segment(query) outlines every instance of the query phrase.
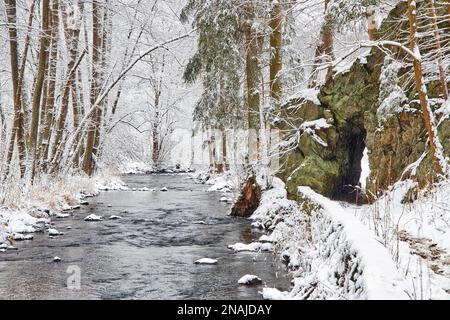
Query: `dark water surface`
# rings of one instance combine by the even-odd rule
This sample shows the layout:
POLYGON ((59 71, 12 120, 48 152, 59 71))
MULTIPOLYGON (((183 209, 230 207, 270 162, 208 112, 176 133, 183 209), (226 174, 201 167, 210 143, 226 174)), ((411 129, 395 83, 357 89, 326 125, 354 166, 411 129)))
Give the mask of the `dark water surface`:
POLYGON ((222 194, 217 192, 205 192, 207 186, 194 184, 185 174, 171 175, 146 175, 126 176, 122 179, 132 188, 149 187, 158 190, 154 192, 113 191, 103 192, 97 197, 88 199, 90 204, 72 212, 74 216, 64 219, 54 219, 55 227, 65 235, 52 238, 45 234, 35 234, 35 240, 17 243, 19 251, 0 253, 0 299, 259 299, 261 289, 265 286, 288 290, 289 280, 277 256, 269 253, 233 253, 226 245, 238 242, 248 243, 262 235, 258 231, 251 228, 249 220, 233 218, 227 215, 230 205, 218 202, 222 194), (68 267, 80 269, 80 290, 71 290, 67 288, 68 267), (244 287, 237 284, 238 279, 245 274, 256 274, 263 280, 263 284, 255 287, 244 287), (193 265, 194 260, 207 257, 218 259, 218 265, 193 265), (102 222, 85 222, 83 218, 92 213, 105 217, 102 222), (106 220, 111 215, 120 215, 122 220, 106 220), (55 255, 63 260, 58 263, 52 261, 55 255), (164 186, 168 188, 167 192, 158 191, 164 186))

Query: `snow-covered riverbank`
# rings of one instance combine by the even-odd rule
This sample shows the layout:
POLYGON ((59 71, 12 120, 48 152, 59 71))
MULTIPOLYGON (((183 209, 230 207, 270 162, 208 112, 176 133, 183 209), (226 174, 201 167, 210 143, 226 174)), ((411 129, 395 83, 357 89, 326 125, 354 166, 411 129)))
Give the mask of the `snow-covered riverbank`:
POLYGON ((412 182, 404 182, 394 187, 387 195, 371 205, 357 207, 329 200, 306 187, 299 187, 298 202, 287 200, 282 180, 274 179, 274 188, 263 192, 261 204, 252 217, 254 227, 263 228, 271 232, 269 236, 263 236, 259 241, 273 243, 280 255, 292 271, 293 279, 293 289, 289 292, 281 292, 272 288, 265 288, 262 292, 264 298, 269 299, 450 299, 450 269, 448 247, 450 226, 445 217, 445 211, 450 205, 447 195, 450 183, 446 182, 436 187, 436 191, 431 194, 421 193, 415 202, 405 203, 404 198, 407 191, 413 187, 412 182))
POLYGON ((78 208, 82 205, 87 203, 87 198, 97 195, 101 190, 127 190, 128 188, 116 173, 110 171, 106 171, 91 178, 84 176, 75 176, 64 179, 43 179, 34 184, 32 187, 14 190, 2 190, 5 201, 2 207, 0 207, 0 245, 2 245, 2 250, 10 249, 14 249, 10 242, 32 239, 32 233, 43 229, 44 226, 49 224, 52 218, 63 218, 69 215, 62 212, 78 208))

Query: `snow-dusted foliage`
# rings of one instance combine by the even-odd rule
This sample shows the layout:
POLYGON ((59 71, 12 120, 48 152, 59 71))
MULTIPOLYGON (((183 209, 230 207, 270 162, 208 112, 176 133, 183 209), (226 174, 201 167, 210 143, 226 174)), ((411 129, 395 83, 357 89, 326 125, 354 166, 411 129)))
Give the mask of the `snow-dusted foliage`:
POLYGON ((328 18, 329 23, 333 25, 338 30, 349 28, 349 23, 352 22, 364 19, 366 16, 368 9, 375 6, 379 4, 380 0, 331 0, 329 6, 327 10, 328 18))
POLYGON ((377 110, 377 115, 380 126, 390 117, 404 110, 408 102, 408 99, 403 89, 400 87, 399 82, 398 73, 402 67, 402 63, 394 60, 387 56, 385 59, 380 78, 379 106, 377 110))

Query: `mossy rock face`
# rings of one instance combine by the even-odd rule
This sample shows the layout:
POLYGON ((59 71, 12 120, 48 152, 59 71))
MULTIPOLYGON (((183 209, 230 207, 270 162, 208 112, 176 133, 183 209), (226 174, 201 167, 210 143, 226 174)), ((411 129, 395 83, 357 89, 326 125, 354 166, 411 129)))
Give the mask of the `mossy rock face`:
POLYGON ((309 186, 314 190, 322 194, 332 194, 335 182, 338 178, 339 174, 339 163, 336 161, 328 161, 323 159, 316 155, 309 155, 301 162, 300 166, 295 169, 290 177, 288 177, 287 182, 288 193, 292 195, 296 194, 297 190, 297 186, 309 186))

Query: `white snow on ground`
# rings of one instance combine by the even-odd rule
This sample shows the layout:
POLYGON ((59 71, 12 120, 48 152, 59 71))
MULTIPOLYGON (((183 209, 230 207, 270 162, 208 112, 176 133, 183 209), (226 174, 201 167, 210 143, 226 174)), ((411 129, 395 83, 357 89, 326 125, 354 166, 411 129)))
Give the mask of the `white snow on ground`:
POLYGON ((134 161, 126 161, 119 165, 118 170, 123 174, 143 174, 151 172, 154 170, 153 166, 149 164, 144 162, 134 161))
POLYGON ((252 217, 253 225, 271 231, 271 234, 261 236, 260 242, 273 243, 283 259, 288 265, 294 278, 294 286, 290 292, 281 292, 273 288, 266 288, 261 292, 265 299, 450 299, 450 206, 450 181, 445 181, 433 186, 432 191, 416 191, 415 183, 409 180, 396 183, 387 194, 372 204, 358 207, 329 200, 306 187, 299 187, 299 202, 288 200, 281 180, 274 178, 274 188, 263 192, 261 204, 252 217), (414 196, 415 201, 404 201, 408 197, 414 196))
POLYGON ((189 177, 197 183, 206 184, 211 186, 206 190, 209 192, 219 191, 224 192, 230 192, 235 189, 238 189, 239 185, 239 180, 230 173, 217 174, 213 174, 207 171, 198 171, 190 174, 189 173, 189 177))
POLYGON ((332 201, 314 192, 309 188, 299 188, 301 199, 299 203, 287 199, 283 184, 280 179, 275 179, 274 188, 263 193, 261 204, 251 218, 262 227, 273 232, 261 239, 275 244, 276 249, 292 271, 294 287, 290 292, 281 292, 273 288, 264 288, 262 294, 265 299, 411 299, 411 286, 406 281, 389 251, 368 229, 360 220, 337 202, 332 201))
POLYGON ((71 210, 78 207, 81 202, 85 202, 86 197, 98 194, 99 190, 126 190, 126 187, 116 172, 105 171, 92 178, 81 176, 68 177, 64 179, 59 179, 44 177, 40 180, 35 182, 34 186, 28 189, 24 189, 17 184, 10 184, 14 187, 7 189, 5 188, 0 191, 0 195, 4 202, 0 210, 0 245, 4 243, 8 237, 14 238, 14 233, 19 239, 21 234, 26 238, 26 234, 32 233, 42 229, 45 225, 50 223, 50 217, 65 218, 70 214, 60 212, 66 210, 71 210))
POLYGON ((445 181, 435 184, 431 190, 419 191, 415 188, 416 184, 409 179, 395 184, 387 194, 381 197, 373 204, 360 207, 349 207, 347 211, 361 220, 374 237, 379 238, 395 260, 400 271, 411 286, 408 294, 414 299, 450 299, 450 217, 449 213, 450 209, 450 181, 445 181), (408 197, 413 197, 414 201, 408 201, 408 197))

